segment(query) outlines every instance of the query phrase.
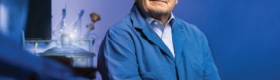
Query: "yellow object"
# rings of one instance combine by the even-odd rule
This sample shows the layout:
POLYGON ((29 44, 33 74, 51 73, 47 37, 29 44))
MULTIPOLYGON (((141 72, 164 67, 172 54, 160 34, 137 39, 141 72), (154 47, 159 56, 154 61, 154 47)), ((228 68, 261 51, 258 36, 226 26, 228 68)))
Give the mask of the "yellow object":
POLYGON ((83 58, 82 57, 82 61, 85 61, 87 59, 83 58))
POLYGON ((74 61, 77 61, 79 59, 75 58, 74 57, 74 61))
POLYGON ((36 41, 35 46, 35 50, 34 48, 35 54, 38 46, 38 43, 36 41))

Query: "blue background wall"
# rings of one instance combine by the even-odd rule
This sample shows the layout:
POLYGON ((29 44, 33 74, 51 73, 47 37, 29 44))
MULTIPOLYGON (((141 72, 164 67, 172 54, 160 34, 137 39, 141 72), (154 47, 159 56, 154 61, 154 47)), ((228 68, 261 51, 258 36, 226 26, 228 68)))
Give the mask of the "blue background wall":
POLYGON ((280 9, 279 0, 179 0, 179 4, 175 7, 174 14, 178 17, 188 22, 196 25, 199 29, 203 31, 208 39, 211 50, 213 54, 214 59, 219 71, 222 80, 280 80, 280 42, 280 9))
MULTIPOLYGON (((280 35, 280 0, 180 0, 173 11, 174 15, 192 24, 195 24, 199 29, 203 31, 208 39, 211 50, 222 80, 280 80, 280 35)), ((78 15, 81 9, 85 9, 85 13, 83 17, 83 27, 90 22, 89 13, 94 12, 101 14, 101 21, 95 24, 96 28, 92 33, 97 34, 97 41, 93 48, 93 52, 97 53, 100 45, 100 42, 103 38, 108 28, 120 20, 126 15, 128 14, 135 0, 52 0, 52 25, 54 25, 61 16, 61 10, 67 2, 67 10, 66 23, 71 24, 78 15)), ((97 62, 96 57, 94 64, 96 65, 97 62)), ((98 80, 102 79, 98 77, 98 80)), ((82 28, 85 30, 85 27, 82 28)))

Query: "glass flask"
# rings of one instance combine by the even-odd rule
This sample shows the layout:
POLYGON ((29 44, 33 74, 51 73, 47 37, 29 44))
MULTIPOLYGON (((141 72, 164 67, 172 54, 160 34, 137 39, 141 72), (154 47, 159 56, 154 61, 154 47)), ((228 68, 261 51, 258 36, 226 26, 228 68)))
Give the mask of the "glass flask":
POLYGON ((76 39, 77 38, 82 38, 80 36, 82 33, 82 26, 81 28, 82 22, 82 18, 84 11, 83 9, 82 9, 79 15, 79 16, 71 26, 72 26, 72 28, 71 33, 70 33, 72 38, 76 39))
POLYGON ((63 10, 62 8, 62 17, 54 28, 52 34, 53 32, 53 34, 52 38, 55 39, 59 39, 62 33, 68 33, 69 31, 67 28, 65 21, 66 11, 65 7, 63 10))

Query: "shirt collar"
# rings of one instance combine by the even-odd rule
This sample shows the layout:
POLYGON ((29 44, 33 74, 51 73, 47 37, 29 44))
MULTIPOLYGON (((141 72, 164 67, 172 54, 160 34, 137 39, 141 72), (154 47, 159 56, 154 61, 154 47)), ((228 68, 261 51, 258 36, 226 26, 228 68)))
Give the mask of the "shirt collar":
MULTIPOLYGON (((171 11, 171 15, 167 23, 168 24, 170 24, 172 29, 173 29, 175 20, 175 18, 172 12, 171 11)), ((151 24, 152 24, 153 21, 158 21, 150 17, 146 14, 144 12, 144 19, 151 24)))

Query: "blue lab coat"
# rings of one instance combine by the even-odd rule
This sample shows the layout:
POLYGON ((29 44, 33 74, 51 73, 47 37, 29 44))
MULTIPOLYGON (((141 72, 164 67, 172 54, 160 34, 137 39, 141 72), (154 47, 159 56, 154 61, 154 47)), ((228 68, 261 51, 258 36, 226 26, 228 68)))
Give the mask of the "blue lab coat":
POLYGON ((171 52, 161 39, 152 28, 152 26, 146 21, 144 19, 139 12, 136 5, 134 5, 130 13, 126 17, 110 28, 106 34, 99 51, 98 62, 98 67, 103 79, 104 80, 168 80, 220 80, 218 72, 213 60, 208 44, 207 40, 204 34, 195 26, 175 17, 175 22, 174 27, 172 30, 172 35, 174 47, 175 55, 175 59, 171 52))

